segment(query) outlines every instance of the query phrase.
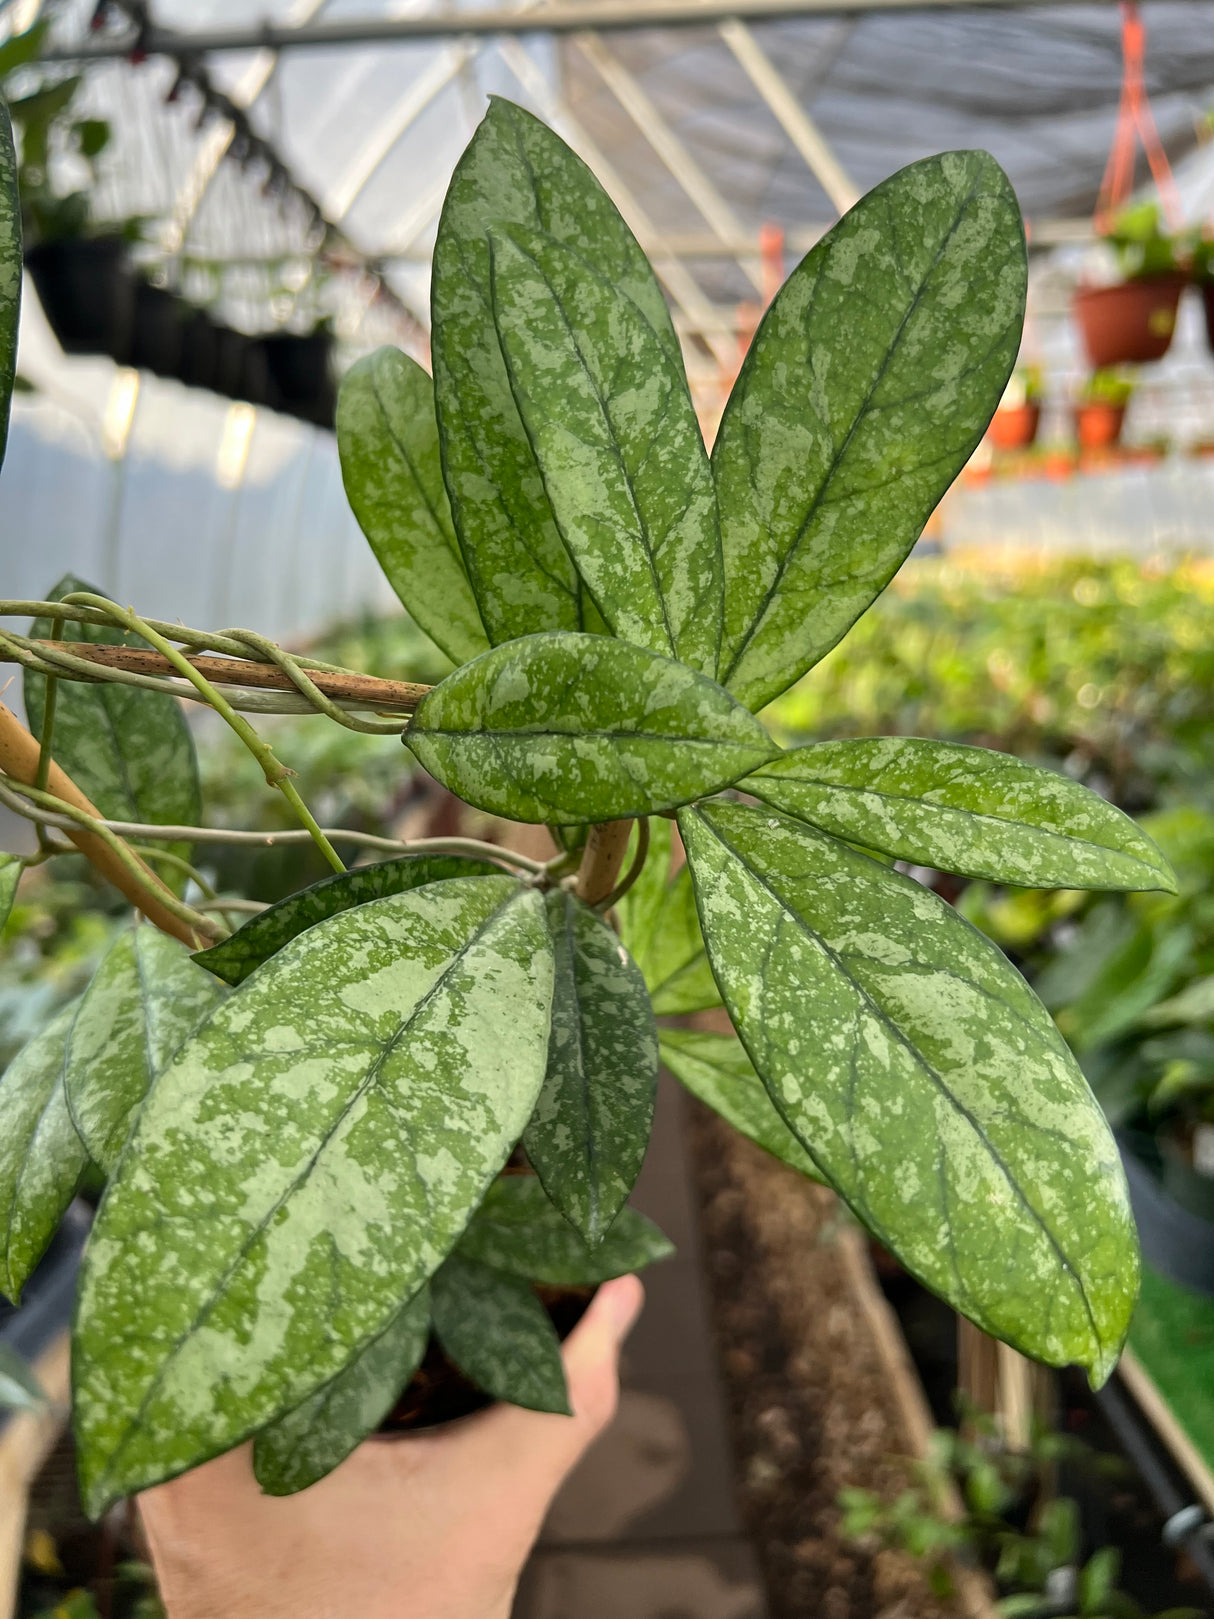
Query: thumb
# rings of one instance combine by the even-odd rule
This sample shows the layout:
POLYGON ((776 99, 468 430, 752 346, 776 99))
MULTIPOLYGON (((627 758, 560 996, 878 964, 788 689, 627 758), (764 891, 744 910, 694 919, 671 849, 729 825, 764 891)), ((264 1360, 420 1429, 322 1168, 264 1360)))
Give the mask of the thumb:
POLYGON ((602 1284, 581 1321, 562 1349, 571 1404, 582 1445, 587 1444, 612 1420, 618 1401, 618 1363, 621 1349, 644 1304, 644 1288, 636 1275, 627 1275, 602 1284))

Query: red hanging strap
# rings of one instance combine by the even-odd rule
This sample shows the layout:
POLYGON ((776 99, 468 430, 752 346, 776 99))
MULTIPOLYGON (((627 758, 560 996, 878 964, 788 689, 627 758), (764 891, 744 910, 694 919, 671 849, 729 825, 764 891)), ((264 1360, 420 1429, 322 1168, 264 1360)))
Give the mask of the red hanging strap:
POLYGON ((1095 221, 1098 234, 1108 231, 1116 214, 1125 206, 1133 189, 1136 139, 1141 141, 1159 194, 1167 223, 1174 229, 1182 225, 1183 215, 1171 167, 1157 130, 1143 78, 1145 55, 1145 28, 1136 3, 1122 3, 1123 75, 1117 125, 1097 203, 1095 221))

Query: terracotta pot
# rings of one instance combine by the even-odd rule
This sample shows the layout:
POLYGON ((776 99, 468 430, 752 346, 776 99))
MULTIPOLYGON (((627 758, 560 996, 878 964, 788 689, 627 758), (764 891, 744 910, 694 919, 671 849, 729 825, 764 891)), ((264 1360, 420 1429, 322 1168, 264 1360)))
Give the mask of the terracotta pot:
POLYGON ((1126 410, 1126 405, 1117 405, 1104 401, 1090 401, 1076 406, 1074 416, 1076 437, 1082 450, 1086 451, 1107 449, 1119 444, 1126 410))
POLYGON ((1174 332, 1180 296, 1186 279, 1180 274, 1141 278, 1110 287, 1080 287, 1074 295, 1073 308, 1091 365, 1097 369, 1124 363, 1150 362, 1162 358, 1169 348, 1174 332))
POLYGON ((987 430, 987 438, 994 447, 1002 451, 1012 451, 1026 449, 1035 442, 1040 422, 1041 408, 1038 403, 1027 403, 1021 406, 997 409, 987 430))
POLYGON ((1076 460, 1068 450, 1052 451, 1043 457, 1041 464, 1042 476, 1051 481, 1065 481, 1073 476, 1076 466, 1076 460))

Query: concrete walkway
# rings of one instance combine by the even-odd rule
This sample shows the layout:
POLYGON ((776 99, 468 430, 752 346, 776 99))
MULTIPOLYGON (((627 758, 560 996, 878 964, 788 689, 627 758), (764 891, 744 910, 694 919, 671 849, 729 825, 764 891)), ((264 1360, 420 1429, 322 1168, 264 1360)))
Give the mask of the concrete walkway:
POLYGON ((677 1243, 678 1255, 646 1274, 647 1307, 625 1350, 620 1413, 559 1494, 520 1587, 513 1619, 766 1619, 755 1556, 741 1529, 732 1498, 732 1469, 722 1391, 717 1377, 678 1089, 664 1076, 650 1150, 633 1201, 677 1243))

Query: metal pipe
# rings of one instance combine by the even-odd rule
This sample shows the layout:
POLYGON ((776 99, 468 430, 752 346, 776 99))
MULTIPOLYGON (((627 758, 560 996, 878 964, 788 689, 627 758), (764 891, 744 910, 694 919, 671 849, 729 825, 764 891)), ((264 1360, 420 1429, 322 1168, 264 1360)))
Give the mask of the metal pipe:
POLYGON ((1118 1385, 1111 1383, 1094 1393, 1093 1399, 1131 1463, 1138 1472, 1165 1519, 1164 1538, 1166 1543, 1180 1545, 1199 1571, 1210 1590, 1214 1592, 1214 1551, 1203 1533, 1206 1522, 1204 1511, 1178 1489, 1169 1470, 1160 1459, 1145 1424, 1129 1398, 1118 1385))
MULTIPOLYGON (((604 0, 590 5, 583 0, 556 0, 541 12, 491 8, 446 11, 407 17, 343 18, 297 27, 269 23, 183 31, 154 25, 118 36, 103 35, 84 38, 76 45, 56 45, 42 59, 75 62, 128 56, 134 52, 189 58, 210 52, 363 46, 467 35, 507 35, 574 32, 589 29, 602 32, 642 28, 708 26, 736 17, 753 21, 875 13, 920 13, 960 10, 1029 10, 1056 6, 1053 0, 904 0, 604 0)), ((1092 4, 1112 5, 1114 0, 1092 0, 1092 4)))

